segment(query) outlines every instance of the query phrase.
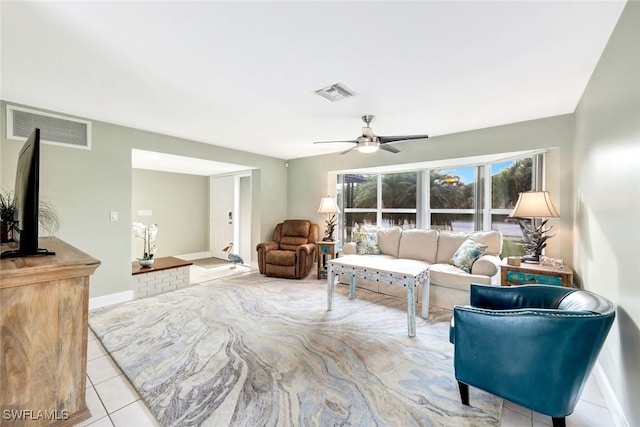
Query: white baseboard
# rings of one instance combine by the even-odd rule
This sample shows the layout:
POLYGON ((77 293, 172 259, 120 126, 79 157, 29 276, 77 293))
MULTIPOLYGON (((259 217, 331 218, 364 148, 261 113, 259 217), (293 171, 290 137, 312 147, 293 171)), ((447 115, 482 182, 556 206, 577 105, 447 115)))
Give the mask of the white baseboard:
POLYGON ((108 306, 125 302, 133 300, 133 290, 116 293, 103 296, 91 298, 89 300, 89 310, 91 310, 108 306))
POLYGON ((616 427, 630 427, 630 425, 607 377, 599 362, 597 362, 594 368, 593 372, 610 412, 616 427))

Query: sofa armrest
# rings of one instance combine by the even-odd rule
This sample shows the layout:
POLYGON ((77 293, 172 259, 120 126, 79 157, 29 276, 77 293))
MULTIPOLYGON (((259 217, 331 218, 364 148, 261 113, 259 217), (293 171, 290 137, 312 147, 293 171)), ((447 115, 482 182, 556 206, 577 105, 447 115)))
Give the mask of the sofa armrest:
POLYGON ((473 264, 471 270, 471 274, 484 275, 490 277, 492 277, 498 274, 501 261, 499 257, 495 255, 481 255, 473 264))
POLYGON ((271 250, 277 250, 279 246, 277 242, 262 242, 264 243, 259 243, 256 248, 256 249, 259 253, 262 249, 262 251, 267 252, 271 250))
POLYGON ((256 248, 258 255, 258 262, 259 270, 261 274, 266 274, 266 255, 268 251, 275 250, 279 249, 279 244, 276 242, 264 242, 258 244, 256 248))
POLYGON ((344 244, 342 248, 342 252, 344 255, 357 254, 357 250, 356 243, 354 242, 349 242, 344 244))
POLYGON ((295 278, 303 278, 309 271, 311 267, 315 260, 316 247, 315 243, 308 243, 298 246, 296 249, 295 278))
POLYGON ((314 254, 316 247, 317 246, 313 243, 309 243, 298 246, 296 249, 296 255, 299 256, 303 254, 307 256, 310 256, 314 254))

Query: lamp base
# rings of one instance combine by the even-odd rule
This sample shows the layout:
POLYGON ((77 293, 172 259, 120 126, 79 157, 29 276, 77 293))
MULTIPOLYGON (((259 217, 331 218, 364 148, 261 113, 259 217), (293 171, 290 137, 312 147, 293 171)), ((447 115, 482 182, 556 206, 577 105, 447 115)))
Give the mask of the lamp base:
POLYGON ((538 264, 539 262, 539 256, 537 255, 526 255, 521 257, 521 262, 534 264, 538 264))

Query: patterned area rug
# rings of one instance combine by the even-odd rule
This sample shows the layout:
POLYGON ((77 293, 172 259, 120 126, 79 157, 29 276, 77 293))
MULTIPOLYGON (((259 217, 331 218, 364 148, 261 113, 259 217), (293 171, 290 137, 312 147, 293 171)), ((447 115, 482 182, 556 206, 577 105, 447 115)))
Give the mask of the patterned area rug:
POLYGON ((452 365, 453 346, 448 342, 448 328, 451 312, 431 307, 429 320, 417 318, 417 337, 408 338, 405 300, 358 289, 356 300, 349 300, 347 286, 337 286, 333 311, 326 312, 326 283, 314 280, 281 280, 248 274, 241 276, 221 279, 170 293, 130 302, 90 313, 90 326, 133 385, 159 422, 167 426, 499 426, 503 401, 491 395, 470 387, 472 407, 461 405, 452 365))

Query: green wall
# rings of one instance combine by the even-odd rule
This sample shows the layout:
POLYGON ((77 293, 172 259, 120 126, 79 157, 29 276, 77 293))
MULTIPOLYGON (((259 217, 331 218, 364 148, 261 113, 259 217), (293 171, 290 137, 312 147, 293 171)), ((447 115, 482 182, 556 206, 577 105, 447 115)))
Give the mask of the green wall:
POLYGON ((560 213, 560 218, 552 220, 556 237, 550 240, 546 255, 560 257, 570 264, 572 255, 572 226, 573 208, 572 183, 573 179, 571 166, 573 134, 573 114, 548 118, 429 138, 425 141, 410 141, 393 145, 402 151, 396 154, 380 150, 373 154, 363 154, 353 151, 345 155, 333 154, 289 160, 288 195, 289 217, 310 218, 323 227, 324 219, 317 211, 321 197, 335 193, 335 175, 331 172, 392 165, 405 165, 420 162, 434 162, 451 159, 550 148, 547 159, 546 189, 550 191, 554 203, 560 213))
POLYGON ((631 427, 640 425, 640 409, 637 404, 640 393, 640 264, 638 260, 640 236, 640 3, 635 1, 628 2, 575 112, 576 130, 574 168, 575 172, 574 190, 576 207, 575 218, 575 268, 585 288, 608 297, 617 305, 617 318, 599 360, 631 427))
MULTIPOLYGON (((158 225, 156 257, 182 255, 205 252, 209 252, 209 231, 210 227, 209 206, 209 177, 202 176, 137 169, 132 170, 132 221, 139 222, 149 225, 154 223, 158 225), (152 216, 138 216, 140 210, 151 210, 152 216)), ((132 259, 143 256, 143 242, 132 235, 131 252, 132 259)))
MULTIPOLYGON (((41 150, 41 194, 54 204, 61 218, 61 227, 56 236, 100 260, 102 264, 91 279, 90 296, 95 297, 131 290, 131 263, 132 181, 131 152, 132 148, 244 165, 258 169, 252 171, 252 247, 272 234, 274 223, 286 216, 287 171, 283 160, 240 151, 92 120, 93 126, 92 150, 84 150, 43 144, 41 150), (119 221, 109 221, 112 210, 119 212, 119 221)), ((6 102, 2 100, 0 118, 0 187, 13 190, 17 157, 24 142, 6 139, 6 102)), ((43 111, 36 106, 25 106, 43 111)), ((66 112, 53 112, 64 116, 66 112)))

